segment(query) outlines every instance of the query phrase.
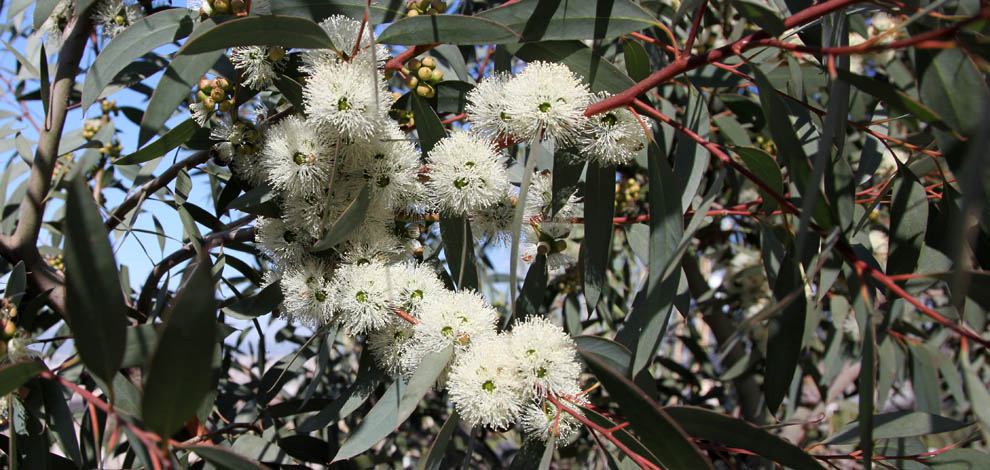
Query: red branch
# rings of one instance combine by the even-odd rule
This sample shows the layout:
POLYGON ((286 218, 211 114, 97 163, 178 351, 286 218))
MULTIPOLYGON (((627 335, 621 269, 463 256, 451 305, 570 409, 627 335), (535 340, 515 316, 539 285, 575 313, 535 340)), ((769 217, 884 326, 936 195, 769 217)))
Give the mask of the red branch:
POLYGON ((617 447, 634 461, 637 465, 646 470, 660 470, 657 466, 642 456, 636 453, 623 444, 619 439, 614 436, 614 430, 607 429, 591 421, 580 413, 564 405, 552 395, 548 394, 545 397, 560 410, 569 414, 589 428, 602 434, 617 447))
POLYGON ((385 71, 390 71, 399 70, 403 68, 406 61, 430 50, 440 44, 432 43, 434 44, 420 45, 412 47, 404 51, 395 57, 386 62, 385 67, 385 71))

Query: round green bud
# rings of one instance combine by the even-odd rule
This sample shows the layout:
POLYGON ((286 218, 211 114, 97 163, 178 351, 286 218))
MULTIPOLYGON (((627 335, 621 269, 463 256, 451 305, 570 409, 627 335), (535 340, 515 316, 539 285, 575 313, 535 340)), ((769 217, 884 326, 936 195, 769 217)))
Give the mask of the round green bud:
POLYGON ((407 17, 415 17, 419 15, 420 14, 417 10, 413 9, 410 9, 407 13, 407 17))
POLYGON ((231 0, 230 3, 231 10, 236 14, 245 11, 246 4, 245 4, 244 0, 231 0))
POLYGON ((232 85, 230 81, 224 78, 220 77, 214 80, 214 86, 217 87, 227 90, 229 90, 230 89, 232 85))
POLYGON ((431 79, 433 74, 433 70, 425 66, 418 69, 417 74, 418 78, 425 81, 431 79))
POLYGON ((405 80, 405 85, 411 89, 415 89, 418 85, 419 83, 419 79, 415 76, 409 75, 405 80))
POLYGON ((225 101, 220 101, 218 104, 218 110, 221 112, 226 112, 230 111, 231 107, 232 107, 230 101, 224 100, 225 101))
POLYGON ((210 95, 202 90, 201 90, 196 93, 197 101, 202 102, 211 97, 210 96, 210 95))
POLYGON ((432 83, 436 83, 442 81, 443 77, 443 72, 439 70, 433 70, 431 78, 428 80, 432 83))
POLYGON ((434 68, 436 67, 436 63, 434 59, 431 57, 426 57, 421 61, 421 65, 425 67, 434 68))
POLYGON ((427 98, 431 98, 435 96, 435 91, 431 85, 425 84, 420 84, 416 89, 417 94, 422 97, 427 98))
POLYGON ((215 106, 216 105, 216 101, 209 97, 205 98, 207 99, 202 100, 202 103, 207 109, 212 110, 215 106))
POLYGON ((227 96, 223 89, 219 88, 220 87, 216 87, 210 92, 210 97, 216 102, 222 101, 227 96))
POLYGON ((431 6, 439 12, 442 13, 446 11, 447 9, 447 3, 443 1, 439 0, 433 0, 431 4, 431 6))
POLYGON ((417 59, 414 58, 409 60, 406 64, 409 70, 418 70, 421 66, 421 62, 417 59))
POLYGON ((215 0, 214 4, 214 8, 216 12, 221 13, 226 13, 230 12, 230 3, 226 0, 215 0))
POLYGON ((209 79, 205 77, 201 78, 198 85, 200 89, 207 91, 207 92, 212 89, 212 80, 209 79))

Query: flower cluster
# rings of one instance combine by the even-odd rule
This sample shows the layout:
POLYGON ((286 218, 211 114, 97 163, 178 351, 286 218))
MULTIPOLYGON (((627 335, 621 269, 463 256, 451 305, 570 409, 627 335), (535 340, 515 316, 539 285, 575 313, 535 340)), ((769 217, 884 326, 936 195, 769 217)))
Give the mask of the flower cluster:
MULTIPOLYGON (((468 130, 454 130, 423 155, 389 114, 394 100, 382 73, 387 52, 358 21, 334 15, 320 24, 332 41, 332 48, 292 52, 301 59, 303 109, 261 114, 256 120, 240 119, 224 79, 204 80, 196 102, 214 106, 197 116, 202 124, 211 124, 217 161, 230 164, 237 178, 248 185, 269 187, 280 214, 257 219, 256 245, 271 264, 265 275, 266 285, 278 284, 284 297, 279 308, 286 318, 316 328, 334 323, 352 335, 363 336, 378 366, 392 374, 409 377, 429 354, 451 348, 455 356, 438 380, 463 418, 474 425, 503 429, 517 422, 532 436, 569 442, 579 427, 576 418, 557 409, 549 398, 574 405, 572 413, 584 403, 579 382, 581 371, 573 341, 561 328, 540 317, 517 322, 510 331, 498 332, 499 313, 476 291, 447 289, 432 265, 420 261, 419 225, 406 226, 395 218, 428 212, 471 219, 476 236, 506 241, 519 198, 518 189, 510 183, 505 160, 493 139, 509 136, 517 140, 551 140, 560 145, 580 145, 591 157, 625 161, 642 145, 643 129, 628 125, 638 119, 627 110, 616 110, 612 118, 584 118, 584 109, 602 95, 594 95, 565 66, 535 62, 517 76, 495 75, 470 94, 473 126, 468 130), (349 221, 351 231, 329 237, 338 221, 354 207, 362 207, 361 222, 349 221), (213 109, 217 103, 230 103, 229 109, 213 109)), ((550 172, 532 173, 523 205, 522 258, 527 261, 544 255, 550 269, 571 265, 568 218, 580 215, 579 201, 573 189, 555 192, 550 172)), ((255 89, 269 88, 282 72, 286 51, 275 48, 234 48, 231 61, 240 72, 239 83, 255 89)), ((443 79, 430 58, 415 62, 417 88, 443 79)))
POLYGON ((516 142, 551 141, 558 145, 579 147, 581 154, 605 164, 625 164, 645 146, 648 127, 629 109, 615 109, 589 118, 584 115, 586 108, 591 104, 607 97, 606 93, 592 94, 586 85, 563 64, 534 61, 517 75, 495 74, 484 81, 468 94, 466 111, 473 126, 480 133, 494 137, 511 136, 516 142))

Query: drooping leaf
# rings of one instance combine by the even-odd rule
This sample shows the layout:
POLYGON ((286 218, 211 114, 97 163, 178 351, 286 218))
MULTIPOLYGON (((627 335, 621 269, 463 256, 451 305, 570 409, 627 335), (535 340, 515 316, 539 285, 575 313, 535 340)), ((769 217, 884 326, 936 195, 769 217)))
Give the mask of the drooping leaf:
POLYGON ((651 143, 648 150, 650 191, 647 196, 650 207, 650 223, 648 275, 633 304, 633 309, 616 336, 617 341, 627 346, 633 353, 632 375, 637 374, 651 363, 666 331, 670 316, 673 311, 673 302, 680 279, 677 275, 664 276, 671 266, 680 262, 680 255, 676 250, 684 232, 680 189, 668 164, 663 151, 657 144, 651 143))
POLYGON ((908 114, 924 122, 934 124, 942 124, 942 119, 930 108, 912 98, 905 93, 893 87, 888 83, 882 82, 874 78, 859 75, 843 70, 837 70, 839 79, 847 82, 858 89, 881 100, 886 107, 899 114, 908 114))
POLYGON ((624 39, 622 43, 623 47, 623 55, 627 73, 633 80, 640 81, 646 78, 652 72, 649 58, 644 47, 641 43, 631 39, 624 39))
POLYGON ((712 464, 700 451, 684 432, 659 405, 621 373, 611 368, 595 355, 579 349, 579 353, 618 405, 643 443, 660 461, 666 468, 689 469, 713 469, 712 464))
POLYGON ((969 135, 979 123, 978 117, 983 115, 984 105, 990 93, 985 82, 976 66, 965 52, 958 48, 950 48, 941 51, 934 57, 921 78, 920 99, 951 128, 963 135, 969 135))
POLYGON ((217 346, 216 329, 216 306, 209 257, 200 257, 195 269, 179 292, 171 308, 165 315, 160 335, 155 348, 149 360, 141 408, 145 424, 161 436, 168 436, 195 415, 201 401, 210 391, 214 383, 212 357, 217 346))
POLYGON ((396 380, 364 418, 357 428, 341 446, 333 462, 348 459, 362 453, 388 435, 404 422, 415 409, 424 395, 431 390, 437 379, 453 356, 453 347, 448 347, 441 351, 430 353, 422 361, 406 385, 401 378, 396 380))
POLYGON ((126 309, 114 257, 101 216, 87 184, 83 178, 75 178, 72 182, 66 204, 65 256, 66 276, 66 301, 69 319, 76 347, 84 363, 93 374, 107 381, 111 379, 122 362, 125 345, 126 309))
POLYGON ((801 349, 803 345, 803 334, 805 326, 806 304, 803 281, 793 252, 789 251, 779 260, 779 266, 775 280, 771 285, 775 300, 786 304, 778 314, 771 319, 767 329, 767 341, 765 381, 765 395, 767 406, 772 412, 776 411, 786 395, 797 367, 801 349))
POLYGON ((515 317, 516 319, 523 320, 530 316, 543 314, 543 303, 548 280, 547 259, 546 255, 537 254, 527 273, 519 298, 517 299, 515 317))
POLYGON ((57 444, 64 454, 82 469, 84 465, 75 429, 75 424, 73 420, 73 415, 60 385, 52 381, 44 380, 39 382, 45 409, 43 417, 57 444))
POLYGON ((519 35, 507 27, 497 22, 478 16, 467 16, 451 14, 444 15, 425 15, 404 18, 389 25, 381 34, 378 39, 380 43, 400 45, 414 45, 436 43, 463 45, 475 45, 511 42, 519 41, 519 35))
POLYGON ((751 22, 756 24, 772 36, 776 37, 780 35, 787 29, 785 26, 781 17, 778 13, 771 10, 764 4, 760 4, 752 1, 742 0, 736 0, 732 2, 734 8, 744 17, 751 22))
POLYGON ((190 38, 177 52, 177 56, 189 55, 241 46, 281 46, 287 48, 318 49, 332 47, 332 43, 326 32, 317 24, 311 20, 302 17, 263 15, 261 16, 248 16, 226 21, 190 38))
POLYGON ((370 202, 370 186, 366 184, 355 198, 338 218, 329 228, 323 236, 310 250, 315 253, 320 253, 328 251, 340 243, 346 240, 364 221, 367 215, 370 202))
POLYGON ((692 437, 717 442, 728 447, 744 449, 788 467, 800 470, 817 470, 822 468, 815 458, 784 439, 746 421, 701 408, 688 406, 665 407, 664 411, 692 437))
POLYGON ((364 0, 280 0, 272 4, 272 15, 287 15, 305 17, 317 22, 335 14, 339 14, 358 19, 362 18, 366 10, 366 3, 368 8, 368 21, 373 24, 389 23, 404 16, 406 10, 400 3, 392 2, 385 4, 373 2, 369 4, 364 0))
POLYGON ((6 365, 0 368, 0 396, 3 396, 15 390, 32 378, 47 369, 42 363, 35 361, 24 361, 6 365))
POLYGON ((15 305, 19 305, 22 296, 24 295, 27 283, 26 273, 26 269, 23 261, 19 261, 10 273, 4 290, 3 298, 15 305))
MULTIPOLYGON (((874 422, 873 439, 888 439, 935 434, 957 430, 970 425, 949 418, 918 411, 898 411, 874 415, 874 422)), ((839 430, 831 437, 827 439, 824 443, 838 445, 856 443, 859 438, 859 422, 853 422, 839 430)))
POLYGON ((316 414, 304 420, 297 428, 298 432, 310 433, 324 428, 330 424, 346 417, 364 403, 378 386, 385 378, 385 373, 375 366, 370 354, 363 354, 360 362, 357 377, 354 383, 332 402, 316 414))
POLYGON ((416 470, 440 470, 446 451, 454 432, 457 428, 460 418, 456 411, 452 411, 448 418, 437 434, 429 448, 420 460, 416 470))
POLYGON ((112 162, 116 165, 126 165, 137 164, 149 161, 162 156, 169 151, 186 142, 195 132, 197 128, 197 124, 190 118, 177 125, 164 134, 161 138, 147 145, 135 152, 120 158, 112 162))
POLYGON ((224 313, 239 318, 246 319, 264 315, 271 312, 282 302, 283 298, 281 287, 279 282, 274 282, 263 289, 252 295, 238 300, 222 309, 224 313))
POLYGON ((480 12, 476 16, 500 23, 513 30, 526 41, 538 41, 581 39, 608 39, 652 27, 656 20, 648 11, 628 0, 616 0, 608 2, 522 0, 480 12))
POLYGON ((611 253, 612 223, 614 211, 616 186, 615 181, 616 169, 614 165, 601 166, 597 161, 589 161, 586 175, 585 190, 585 237, 581 251, 582 279, 586 301, 589 311, 594 311, 603 290, 611 253))
POLYGON ((926 190, 913 174, 905 167, 901 167, 891 193, 889 239, 889 254, 886 268, 888 274, 909 274, 915 272, 924 245, 929 215, 929 208, 926 190))
POLYGON ((446 137, 446 132, 441 121, 434 110, 429 106, 427 102, 416 94, 411 94, 412 106, 416 119, 417 130, 424 159, 436 144, 440 140, 446 137))
POLYGON ((157 12, 134 23, 109 42, 96 58, 86 74, 82 95, 82 109, 86 110, 97 98, 100 93, 114 78, 122 70, 140 57, 158 47, 186 37, 193 31, 195 12, 184 8, 176 8, 157 12))
MULTIPOLYGON (((768 185, 768 187, 779 194, 783 194, 784 189, 782 175, 776 161, 770 156, 760 149, 745 147, 738 147, 733 149, 742 159, 748 170, 761 180, 768 185)), ((767 210, 772 211, 777 207, 777 203, 767 192, 760 188, 761 196, 763 199, 763 205, 767 210)))

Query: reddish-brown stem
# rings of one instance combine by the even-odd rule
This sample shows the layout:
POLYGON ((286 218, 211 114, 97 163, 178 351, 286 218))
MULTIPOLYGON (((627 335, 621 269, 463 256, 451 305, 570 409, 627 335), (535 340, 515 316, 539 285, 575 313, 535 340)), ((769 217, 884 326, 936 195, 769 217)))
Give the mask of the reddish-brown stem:
POLYGON ((411 325, 415 325, 419 323, 417 319, 413 317, 401 307, 393 308, 394 313, 399 317, 407 322, 411 325))
POLYGON ((488 48, 486 55, 479 67, 476 80, 479 82, 481 81, 484 75, 484 72, 486 68, 488 63, 493 55, 496 46, 490 45, 488 48))
POLYGON ((410 48, 404 51, 397 56, 387 61, 384 67, 385 71, 390 71, 399 70, 403 68, 406 61, 430 50, 439 45, 435 43, 434 44, 418 45, 410 48))
POLYGON ((612 432, 595 423, 576 411, 564 405, 554 397, 548 394, 546 398, 556 406, 558 410, 568 413, 591 429, 600 433, 603 435, 624 453, 632 459, 641 468, 648 470, 660 470, 657 466, 642 456, 636 453, 623 444, 620 440, 613 435, 612 432))
POLYGON ((689 54, 693 46, 700 28, 700 23, 704 15, 705 10, 707 7, 707 0, 703 0, 696 11, 695 17, 694 17, 691 28, 683 49, 683 54, 689 54))

